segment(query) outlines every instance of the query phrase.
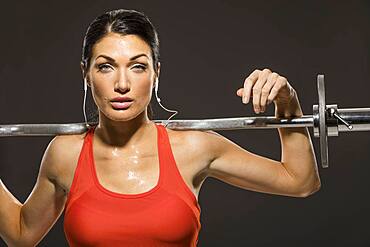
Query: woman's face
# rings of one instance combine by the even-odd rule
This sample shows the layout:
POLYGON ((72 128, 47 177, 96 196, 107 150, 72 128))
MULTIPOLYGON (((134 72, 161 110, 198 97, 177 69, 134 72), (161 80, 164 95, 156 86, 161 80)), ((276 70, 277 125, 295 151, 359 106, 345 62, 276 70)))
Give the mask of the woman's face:
POLYGON ((100 40, 93 46, 90 66, 85 76, 88 84, 91 88, 94 100, 100 112, 110 119, 116 121, 126 121, 134 118, 144 111, 149 103, 151 98, 153 85, 156 75, 153 66, 153 60, 150 46, 137 35, 123 35, 115 33, 109 33, 100 40), (130 97, 132 101, 128 107, 120 108, 120 106, 111 102, 115 97, 130 97))

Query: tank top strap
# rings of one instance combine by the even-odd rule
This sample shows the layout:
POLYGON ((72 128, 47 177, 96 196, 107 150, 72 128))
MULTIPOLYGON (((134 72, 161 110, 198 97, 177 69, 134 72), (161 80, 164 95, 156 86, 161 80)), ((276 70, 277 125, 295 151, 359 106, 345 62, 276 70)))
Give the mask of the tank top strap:
POLYGON ((179 177, 180 179, 182 178, 177 175, 179 175, 177 165, 175 161, 170 143, 168 134, 165 126, 161 124, 156 124, 158 132, 158 152, 160 164, 162 164, 161 168, 162 168, 163 181, 167 182, 165 186, 172 187, 174 183, 178 184, 179 177))
POLYGON ((168 136, 164 125, 160 124, 155 124, 156 128, 157 126, 158 139, 157 143, 158 147, 158 155, 161 172, 160 170, 160 176, 162 176, 162 180, 168 182, 168 180, 171 176, 172 172, 171 171, 172 165, 172 161, 170 155, 169 148, 168 136))
POLYGON ((95 127, 91 127, 86 133, 76 166, 74 173, 72 182, 67 198, 65 209, 67 214, 67 212, 70 206, 76 200, 85 192, 89 190, 93 184, 93 178, 90 166, 90 162, 92 158, 91 148, 91 144, 93 133, 95 127))
POLYGON ((157 126, 159 133, 159 153, 160 161, 162 164, 164 178, 163 179, 163 187, 169 191, 177 194, 183 198, 189 204, 196 207, 200 211, 200 205, 199 205, 195 196, 193 192, 192 192, 179 171, 178 166, 175 160, 171 146, 169 137, 165 125, 159 124, 155 126, 157 126))

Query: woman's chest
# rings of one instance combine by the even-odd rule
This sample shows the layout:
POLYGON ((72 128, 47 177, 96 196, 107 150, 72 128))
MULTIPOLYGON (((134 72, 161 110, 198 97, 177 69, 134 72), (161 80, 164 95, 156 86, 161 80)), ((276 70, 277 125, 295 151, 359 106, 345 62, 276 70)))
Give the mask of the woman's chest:
MULTIPOLYGON (((94 150, 94 155, 92 163, 93 169, 100 185, 106 189, 117 193, 126 194, 139 194, 150 190, 156 186, 159 180, 160 173, 159 154, 157 150, 153 149, 145 149, 145 151, 112 149, 109 150, 96 148, 94 150)), ((197 155, 181 142, 174 141, 171 145, 172 153, 175 160, 174 168, 178 170, 184 181, 197 199, 202 184, 206 177, 204 171, 208 164, 206 160, 202 160, 202 156, 197 155)), ((68 194, 73 181, 74 175, 78 160, 79 152, 77 152, 69 162, 63 175, 59 177, 58 182, 68 194)))

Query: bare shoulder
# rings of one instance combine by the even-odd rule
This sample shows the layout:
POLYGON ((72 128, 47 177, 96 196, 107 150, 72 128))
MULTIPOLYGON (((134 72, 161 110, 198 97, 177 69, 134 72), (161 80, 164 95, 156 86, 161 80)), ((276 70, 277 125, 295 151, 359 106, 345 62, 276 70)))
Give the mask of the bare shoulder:
POLYGON ((223 144, 227 139, 218 133, 210 130, 174 130, 168 129, 169 139, 170 137, 171 146, 181 148, 181 152, 185 155, 195 157, 193 158, 201 159, 208 164, 212 162, 212 160, 216 158, 218 152, 217 150, 221 148, 223 144))
MULTIPOLYGON (((214 131, 210 130, 174 130, 168 129, 169 136, 172 137, 174 142, 180 142, 188 144, 187 146, 196 150, 203 151, 210 151, 216 149, 221 146, 226 142, 229 142, 229 140, 220 134, 214 131)), ((171 142, 172 144, 172 139, 171 142)))
POLYGON ((54 137, 49 143, 44 153, 42 164, 43 168, 46 172, 49 179, 50 180, 60 186, 63 190, 68 191, 69 189, 68 183, 66 182, 73 172, 78 160, 79 156, 84 140, 86 133, 81 134, 71 135, 59 135, 54 137))

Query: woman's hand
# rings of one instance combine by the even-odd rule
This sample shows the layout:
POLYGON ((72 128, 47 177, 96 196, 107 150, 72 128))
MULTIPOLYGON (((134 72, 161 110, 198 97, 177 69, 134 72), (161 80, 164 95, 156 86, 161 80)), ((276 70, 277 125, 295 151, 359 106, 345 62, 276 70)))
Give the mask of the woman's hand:
POLYGON ((244 104, 248 103, 251 96, 253 99, 253 103, 254 111, 258 114, 265 111, 267 106, 273 102, 277 105, 287 105, 295 95, 296 93, 293 87, 289 83, 286 78, 274 72, 269 69, 260 70, 256 69, 245 79, 243 88, 237 89, 237 95, 241 97, 244 104))

